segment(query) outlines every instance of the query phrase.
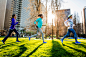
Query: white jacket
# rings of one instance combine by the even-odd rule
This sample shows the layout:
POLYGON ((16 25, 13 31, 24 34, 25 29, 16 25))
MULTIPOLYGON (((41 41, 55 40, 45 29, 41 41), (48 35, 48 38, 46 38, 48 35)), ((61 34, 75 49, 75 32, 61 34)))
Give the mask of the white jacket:
POLYGON ((71 29, 72 27, 72 30, 74 25, 72 19, 69 19, 64 22, 65 26, 69 26, 68 29, 71 29))

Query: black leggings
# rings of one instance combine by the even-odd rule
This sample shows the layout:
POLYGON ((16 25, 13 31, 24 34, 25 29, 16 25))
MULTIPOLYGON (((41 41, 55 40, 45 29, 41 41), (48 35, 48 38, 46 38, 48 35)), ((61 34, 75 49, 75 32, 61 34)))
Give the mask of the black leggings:
POLYGON ((3 42, 5 42, 9 36, 10 36, 13 31, 16 33, 16 38, 17 36, 16 41, 18 41, 18 36, 19 34, 16 29, 9 29, 9 33, 8 34, 3 40, 3 42))

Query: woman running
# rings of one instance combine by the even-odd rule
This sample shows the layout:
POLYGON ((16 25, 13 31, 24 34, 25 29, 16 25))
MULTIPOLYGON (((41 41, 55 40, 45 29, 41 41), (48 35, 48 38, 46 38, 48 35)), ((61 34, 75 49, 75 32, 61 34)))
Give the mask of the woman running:
POLYGON ((65 26, 69 27, 68 28, 68 31, 66 35, 61 39, 62 44, 63 42, 63 41, 66 37, 70 35, 71 31, 73 33, 75 38, 75 42, 76 44, 80 44, 82 42, 78 42, 77 39, 77 35, 74 29, 73 28, 74 25, 72 19, 72 15, 70 15, 72 14, 68 15, 68 19, 64 22, 65 26))
POLYGON ((48 43, 44 41, 44 35, 41 29, 43 21, 42 20, 43 16, 44 15, 40 14, 37 16, 39 17, 34 23, 37 28, 37 34, 33 35, 30 37, 29 36, 29 40, 30 42, 30 38, 35 37, 39 34, 38 33, 39 31, 42 35, 43 43, 48 43), (38 25, 35 23, 38 22, 38 25))
POLYGON ((9 36, 10 36, 13 31, 16 33, 17 39, 16 37, 16 42, 21 42, 18 40, 18 36, 19 34, 15 28, 15 25, 19 23, 17 21, 16 23, 16 18, 17 18, 16 14, 13 14, 12 17, 11 21, 12 21, 10 29, 9 27, 9 32, 7 36, 2 40, 3 44, 5 44, 5 42, 9 36))

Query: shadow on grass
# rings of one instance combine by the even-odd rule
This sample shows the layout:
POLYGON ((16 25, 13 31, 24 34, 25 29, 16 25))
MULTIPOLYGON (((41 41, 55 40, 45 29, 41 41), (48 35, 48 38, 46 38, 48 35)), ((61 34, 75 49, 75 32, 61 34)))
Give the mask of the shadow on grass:
POLYGON ((4 44, 0 45, 0 48, 4 48, 10 46, 15 46, 19 44, 17 43, 23 43, 23 41, 19 42, 11 42, 4 44))
POLYGON ((43 43, 41 44, 37 47, 29 54, 25 57, 28 57, 34 53, 42 44, 43 46, 43 43))
POLYGON ((51 49, 52 56, 50 57, 69 57, 74 56, 74 55, 68 52, 60 45, 58 41, 56 41, 52 40, 53 46, 52 47, 52 51, 51 49))
POLYGON ((4 48, 8 46, 13 46, 17 44, 16 42, 13 42, 9 43, 0 45, 0 48, 4 48), (3 45, 4 45, 4 46, 3 47, 3 45))
MULTIPOLYGON (((86 57, 86 56, 86 52, 82 51, 83 50, 76 49, 67 45, 63 44, 63 45, 68 47, 79 52, 82 52, 82 54, 85 54, 84 56, 86 57)), ((80 45, 81 44, 77 44, 73 43, 76 45, 80 45)))
POLYGON ((21 51, 20 52, 18 55, 12 56, 14 57, 18 57, 22 55, 27 49, 24 45, 20 45, 22 46, 19 46, 21 51))
MULTIPOLYGON (((83 47, 86 48, 86 45, 83 45, 84 43, 83 44, 76 44, 73 42, 72 44, 78 45, 83 47)), ((82 42, 81 42, 82 43, 82 42)), ((86 43, 85 43, 86 44, 86 43)))
MULTIPOLYGON (((17 43, 23 43, 24 41, 24 40, 20 42, 12 42, 0 45, 0 49, 3 48, 10 46, 14 46, 19 44, 17 43)), ((31 43, 31 45, 33 44, 35 43, 31 43)), ((39 42, 34 42, 37 43, 39 42)), ((27 42, 26 44, 28 44, 27 42)), ((25 43, 24 42, 24 44, 25 44, 25 43)))
POLYGON ((80 44, 79 45, 81 46, 85 48, 86 48, 86 45, 80 44))

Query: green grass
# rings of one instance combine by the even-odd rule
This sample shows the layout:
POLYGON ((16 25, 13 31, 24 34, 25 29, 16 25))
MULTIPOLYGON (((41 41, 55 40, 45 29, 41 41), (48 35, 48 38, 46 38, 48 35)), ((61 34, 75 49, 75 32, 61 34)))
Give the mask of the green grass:
MULTIPOLYGON (((16 38, 8 38, 6 42, 6 44, 3 44, 1 41, 0 43, 0 57, 86 57, 86 40, 84 39, 85 40, 81 39, 79 41, 83 43, 79 44, 75 44, 74 41, 75 43, 74 39, 66 39, 64 40, 64 44, 62 45, 59 39, 54 39, 53 41, 51 40, 44 40, 48 43, 43 44, 42 41, 43 40, 37 40, 31 39, 31 41, 28 40, 28 38, 20 38, 18 39, 22 42, 16 42, 16 38)), ((3 39, 4 38, 0 38, 0 41, 3 39)))

